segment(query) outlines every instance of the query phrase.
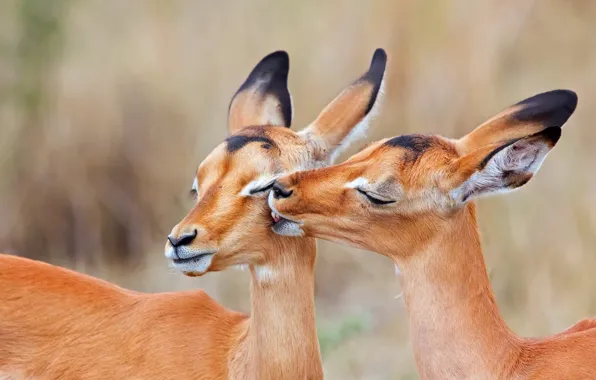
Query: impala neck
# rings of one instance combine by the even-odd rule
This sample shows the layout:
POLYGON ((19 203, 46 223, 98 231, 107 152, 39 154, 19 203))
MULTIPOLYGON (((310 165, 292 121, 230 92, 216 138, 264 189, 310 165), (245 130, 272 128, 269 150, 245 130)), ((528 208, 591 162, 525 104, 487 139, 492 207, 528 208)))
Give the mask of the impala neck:
POLYGON ((314 300, 314 267, 316 255, 316 244, 314 239, 298 238, 280 238, 276 239, 271 257, 276 257, 275 261, 262 266, 251 267, 251 316, 248 322, 244 344, 246 358, 258 368, 248 373, 256 373, 258 379, 322 379, 322 367, 316 331, 314 300))
POLYGON ((477 226, 474 204, 469 204, 446 222, 428 245, 405 260, 396 259, 403 274, 400 278, 410 321, 412 340, 418 366, 422 379, 500 378, 512 370, 520 349, 518 340, 507 327, 498 311, 485 268, 477 226))

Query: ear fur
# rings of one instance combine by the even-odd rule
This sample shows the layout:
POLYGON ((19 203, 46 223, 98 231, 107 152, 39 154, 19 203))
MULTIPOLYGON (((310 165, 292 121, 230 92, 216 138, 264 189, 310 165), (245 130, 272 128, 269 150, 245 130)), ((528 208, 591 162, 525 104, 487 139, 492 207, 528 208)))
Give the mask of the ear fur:
POLYGON ((300 133, 306 138, 313 141, 326 152, 331 161, 350 143, 365 133, 371 117, 375 110, 376 106, 379 102, 382 91, 384 77, 387 60, 387 55, 383 49, 377 49, 374 54, 368 71, 344 90, 332 101, 325 108, 311 125, 300 133))
POLYGON ((550 127, 528 137, 512 140, 506 143, 489 145, 462 157, 453 164, 453 189, 450 194, 452 199, 459 203, 463 203, 471 199, 496 193, 512 191, 526 184, 534 175, 538 171, 547 155, 561 137, 561 127, 550 127))
POLYGON ((276 51, 263 58, 255 67, 233 97, 229 106, 228 119, 228 125, 229 133, 232 134, 247 126, 266 125, 272 125, 290 127, 292 118, 292 103, 287 84, 289 69, 289 55, 284 51, 276 51))
POLYGON ((506 142, 532 135, 550 127, 562 127, 576 109, 578 99, 575 92, 568 90, 555 90, 535 95, 526 99, 506 109, 494 117, 485 122, 470 133, 462 138, 457 142, 456 147, 460 155, 464 155, 491 144, 502 144, 506 142))

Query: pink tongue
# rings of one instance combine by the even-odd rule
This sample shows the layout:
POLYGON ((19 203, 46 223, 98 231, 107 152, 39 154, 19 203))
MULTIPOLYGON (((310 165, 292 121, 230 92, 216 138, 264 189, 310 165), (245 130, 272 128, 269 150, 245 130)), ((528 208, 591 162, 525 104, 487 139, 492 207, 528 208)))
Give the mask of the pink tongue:
POLYGON ((276 216, 274 217, 273 218, 274 222, 278 223, 277 222, 281 219, 280 218, 276 216))

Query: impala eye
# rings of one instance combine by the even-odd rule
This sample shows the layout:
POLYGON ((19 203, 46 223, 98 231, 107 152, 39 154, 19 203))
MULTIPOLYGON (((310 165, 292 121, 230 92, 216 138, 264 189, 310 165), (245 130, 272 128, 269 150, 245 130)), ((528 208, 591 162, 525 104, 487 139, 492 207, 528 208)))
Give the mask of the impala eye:
POLYGON ((376 205, 384 205, 394 203, 397 201, 391 200, 387 200, 381 199, 376 196, 374 196, 367 192, 359 188, 355 189, 361 194, 366 197, 368 201, 376 205))
POLYGON ((190 197, 195 200, 198 198, 198 181, 196 177, 195 177, 192 184, 191 189, 189 192, 190 197))
POLYGON ((252 195, 259 193, 265 192, 271 190, 275 182, 276 181, 272 181, 272 182, 262 187, 251 189, 249 193, 252 195))
POLYGON ((239 195, 244 197, 249 196, 255 196, 260 195, 267 192, 272 189, 273 186, 277 177, 272 178, 271 176, 263 176, 263 177, 253 181, 249 183, 240 191, 239 195))

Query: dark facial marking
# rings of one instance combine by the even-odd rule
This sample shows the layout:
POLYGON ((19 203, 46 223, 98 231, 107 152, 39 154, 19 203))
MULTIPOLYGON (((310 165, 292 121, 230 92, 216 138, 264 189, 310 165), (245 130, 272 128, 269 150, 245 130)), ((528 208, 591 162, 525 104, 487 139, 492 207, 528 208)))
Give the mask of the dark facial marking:
POLYGON ((568 119, 572 115, 576 108, 578 99, 576 94, 572 91, 566 90, 555 90, 535 95, 518 103, 514 106, 522 106, 520 110, 511 116, 514 120, 522 122, 534 122, 543 123, 545 127, 561 127, 568 119))
POLYGON ((404 135, 393 138, 387 141, 384 145, 392 147, 400 147, 409 150, 412 154, 408 156, 408 161, 416 161, 421 154, 434 145, 434 140, 432 137, 416 134, 412 134, 410 135, 404 135))
POLYGON ((240 149, 249 143, 254 142, 262 142, 269 145, 269 148, 275 145, 274 141, 268 137, 264 135, 234 135, 229 137, 225 140, 227 143, 227 149, 230 154, 240 149))

